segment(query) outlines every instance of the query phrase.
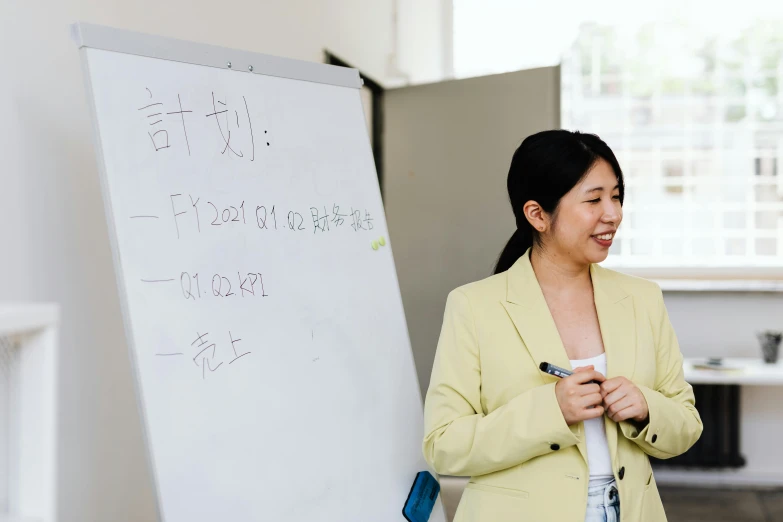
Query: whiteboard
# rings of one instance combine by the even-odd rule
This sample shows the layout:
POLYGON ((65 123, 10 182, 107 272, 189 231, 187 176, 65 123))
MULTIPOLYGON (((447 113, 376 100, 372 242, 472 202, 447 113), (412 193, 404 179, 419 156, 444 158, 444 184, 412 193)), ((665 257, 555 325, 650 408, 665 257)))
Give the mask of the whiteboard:
MULTIPOLYGON (((427 468, 422 456, 422 407, 385 218, 361 104, 357 71, 268 57, 88 26, 80 41, 94 123, 104 199, 126 331, 162 522, 262 521, 398 521, 416 472, 427 468)), ((445 520, 439 502, 431 520, 445 520)))

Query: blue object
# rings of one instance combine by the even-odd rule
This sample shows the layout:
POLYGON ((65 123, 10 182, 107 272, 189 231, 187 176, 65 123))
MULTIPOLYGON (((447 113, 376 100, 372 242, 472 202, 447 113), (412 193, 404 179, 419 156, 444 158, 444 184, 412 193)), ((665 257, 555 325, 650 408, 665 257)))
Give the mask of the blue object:
POLYGON ((436 479, 427 471, 422 471, 417 474, 402 511, 402 513, 406 520, 410 522, 428 522, 436 500, 440 490, 440 486, 436 479))

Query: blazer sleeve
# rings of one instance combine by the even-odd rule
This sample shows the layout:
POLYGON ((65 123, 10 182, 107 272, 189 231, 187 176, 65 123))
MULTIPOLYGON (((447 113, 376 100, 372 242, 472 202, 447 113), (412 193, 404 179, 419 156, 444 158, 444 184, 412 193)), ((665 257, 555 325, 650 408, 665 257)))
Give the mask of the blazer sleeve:
POLYGON ((425 432, 423 451, 426 460, 438 474, 462 476, 477 476, 512 467, 531 459, 579 443, 575 428, 566 424, 555 395, 554 383, 535 387, 517 396, 504 405, 485 415, 480 401, 481 375, 480 357, 474 320, 469 299, 462 291, 456 290, 449 293, 429 387, 426 395, 424 413, 425 432))
POLYGON ((623 420, 619 423, 624 436, 638 445, 645 453, 660 459, 668 459, 684 453, 699 439, 703 429, 701 418, 696 408, 692 387, 684 380, 683 359, 676 336, 668 315, 660 288, 657 287, 655 308, 651 316, 656 345, 656 377, 653 389, 637 384, 646 399, 649 411, 648 423, 641 428, 633 422, 623 420))

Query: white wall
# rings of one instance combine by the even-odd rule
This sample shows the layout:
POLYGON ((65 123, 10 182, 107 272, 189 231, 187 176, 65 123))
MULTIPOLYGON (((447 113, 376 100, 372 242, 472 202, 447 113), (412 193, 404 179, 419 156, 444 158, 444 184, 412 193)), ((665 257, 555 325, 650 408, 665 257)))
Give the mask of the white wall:
MULTIPOLYGON (((388 87, 435 82, 452 77, 452 41, 453 37, 452 0, 399 0, 397 12, 397 65, 406 77, 389 78, 388 87), (428 48, 420 47, 425 42, 428 48)), ((395 71, 389 70, 389 74, 395 71)))
MULTIPOLYGON (((149 33, 319 62, 325 47, 381 82, 386 79, 391 45, 391 16, 394 0, 289 0, 285 1, 125 0, 3 0, 0 4, 0 63, 4 64, 0 84, 0 150, 3 156, 0 171, 0 274, 0 301, 54 301, 62 304, 60 407, 59 517, 62 522, 154 521, 154 504, 125 345, 96 170, 78 52, 69 39, 68 24, 79 20, 149 33)), ((440 42, 420 28, 402 37, 401 46, 413 45, 421 59, 407 61, 410 79, 432 76, 431 66, 440 60, 426 55, 440 52, 440 42)), ((405 0, 404 8, 409 11, 414 2, 405 0)))

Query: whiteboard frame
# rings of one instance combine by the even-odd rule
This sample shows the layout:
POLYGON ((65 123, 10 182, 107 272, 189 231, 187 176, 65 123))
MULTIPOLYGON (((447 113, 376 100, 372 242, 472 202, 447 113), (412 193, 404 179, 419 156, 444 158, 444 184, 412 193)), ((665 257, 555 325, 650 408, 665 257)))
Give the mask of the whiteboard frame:
POLYGON ((247 51, 239 50, 163 37, 81 22, 71 24, 71 36, 79 48, 93 48, 146 57, 255 74, 328 84, 344 87, 361 88, 363 83, 357 70, 349 68, 284 58, 247 51))
MULTIPOLYGON (((124 280, 124 273, 120 255, 117 231, 113 216, 105 160, 100 138, 100 130, 94 98, 90 68, 85 45, 79 45, 79 51, 92 129, 91 135, 96 156, 101 193, 101 197, 107 224, 107 228, 118 295, 133 384, 135 400, 140 420, 144 452, 154 492, 154 508, 159 522, 165 522, 161 507, 159 481, 151 451, 151 447, 148 435, 148 423, 147 414, 143 400, 134 340, 133 329, 130 322, 130 314, 128 308, 128 296, 124 280)), ((72 26, 75 37, 78 23, 72 26)))

